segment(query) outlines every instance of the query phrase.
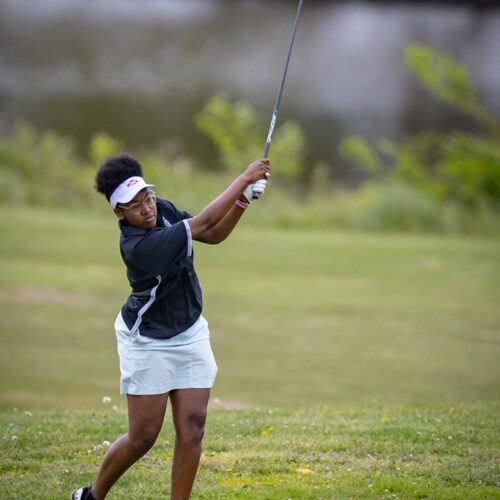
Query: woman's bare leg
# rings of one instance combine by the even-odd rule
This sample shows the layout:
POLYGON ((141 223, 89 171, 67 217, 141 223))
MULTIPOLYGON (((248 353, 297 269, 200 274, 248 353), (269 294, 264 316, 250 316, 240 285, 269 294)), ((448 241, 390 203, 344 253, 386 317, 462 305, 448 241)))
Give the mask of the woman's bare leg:
POLYGON ((129 428, 128 433, 122 436, 114 442, 107 452, 101 465, 96 478, 92 486, 92 493, 96 500, 103 500, 111 488, 124 472, 148 452, 155 442, 163 423, 167 402, 167 394, 139 396, 127 395, 129 428))
POLYGON ((173 419, 176 435, 172 469, 171 500, 187 500, 190 495, 198 467, 202 449, 202 442, 207 411, 210 389, 182 389, 173 391, 169 395, 171 403, 173 419))

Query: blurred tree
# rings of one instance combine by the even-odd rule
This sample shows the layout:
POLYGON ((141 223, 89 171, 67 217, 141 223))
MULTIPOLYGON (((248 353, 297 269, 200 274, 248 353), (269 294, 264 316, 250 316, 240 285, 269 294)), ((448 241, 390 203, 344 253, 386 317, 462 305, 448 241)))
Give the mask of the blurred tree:
POLYGON ((88 155, 91 163, 97 166, 109 157, 120 152, 123 147, 122 143, 108 134, 103 132, 95 133, 90 141, 88 149, 88 155))
POLYGON ((410 44, 405 49, 405 56, 406 64, 418 77, 421 83, 436 97, 450 104, 457 109, 475 119, 483 125, 489 124, 489 120, 486 111, 478 101, 474 91, 469 72, 467 68, 440 54, 424 44, 410 44))
POLYGON ((410 184, 440 200, 454 200, 470 207, 479 205, 483 199, 497 204, 500 199, 500 135, 494 121, 479 102, 473 88, 469 72, 467 68, 438 53, 429 47, 421 44, 411 44, 404 50, 407 67, 414 72, 424 86, 436 97, 446 102, 475 120, 480 127, 477 134, 454 131, 447 133, 427 131, 403 139, 398 143, 381 138, 370 141, 360 137, 347 137, 340 145, 341 154, 359 164, 369 172, 391 177, 401 182, 410 184))
MULTIPOLYGON (((244 102, 238 102, 232 103, 220 95, 209 100, 196 118, 197 126, 215 143, 224 169, 233 172, 238 172, 249 162, 261 157, 265 140, 265 134, 264 129, 255 111, 244 102)), ((291 121, 287 121, 279 126, 273 138, 272 154, 273 164, 273 178, 293 182, 301 175, 305 148, 305 134, 299 125, 291 121)))
POLYGON ((92 189, 92 183, 93 172, 82 163, 76 155, 73 142, 69 139, 62 137, 51 131, 39 133, 31 126, 25 123, 18 123, 12 135, 0 138, 0 201, 19 202, 42 205, 54 205, 69 206, 84 202, 91 202, 93 196, 92 189))

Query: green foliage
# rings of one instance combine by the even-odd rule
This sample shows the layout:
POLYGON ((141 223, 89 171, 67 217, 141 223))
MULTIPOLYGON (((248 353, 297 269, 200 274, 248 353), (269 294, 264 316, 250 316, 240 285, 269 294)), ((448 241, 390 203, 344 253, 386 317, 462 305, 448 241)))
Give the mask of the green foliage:
POLYGON ((425 193, 410 186, 395 182, 388 183, 367 183, 355 191, 342 191, 330 188, 321 194, 316 192, 298 203, 290 203, 290 199, 286 192, 276 192, 273 185, 273 196, 262 200, 266 208, 264 212, 249 212, 246 217, 247 221, 262 226, 268 226, 286 229, 337 229, 377 232, 432 232, 436 231, 453 232, 481 232, 485 234, 500 234, 500 223, 486 217, 490 213, 486 210, 484 216, 485 221, 481 226, 465 224, 463 211, 458 210, 449 213, 435 200, 425 193))
POLYGON ((485 132, 476 134, 455 131, 448 133, 431 131, 421 132, 409 137, 403 138, 398 144, 382 138, 370 140, 358 137, 347 137, 341 144, 340 153, 371 172, 380 175, 381 173, 431 196, 440 203, 458 203, 472 210, 482 210, 485 203, 495 207, 500 199, 500 137, 494 130, 484 110, 480 105, 473 90, 468 71, 465 67, 435 52, 429 47, 421 45, 409 45, 406 50, 407 65, 414 71, 421 81, 434 95, 480 121, 482 125, 488 126, 485 132))
POLYGON ((416 74, 423 85, 436 97, 447 102, 456 108, 482 122, 488 121, 486 112, 479 102, 475 94, 468 69, 464 66, 438 53, 429 46, 422 44, 409 44, 405 50, 405 60, 408 67, 416 74))
POLYGON ((375 172, 380 170, 381 166, 379 157, 373 147, 363 138, 356 136, 351 136, 344 139, 339 146, 340 153, 345 157, 350 159, 369 172, 375 172))
POLYGON ((0 164, 0 201, 15 204, 25 203, 28 197, 26 191, 25 185, 21 177, 18 172, 11 168, 6 168, 4 164, 0 164))
POLYGON ((472 208, 453 202, 440 202, 426 192, 396 180, 392 180, 382 183, 366 183, 355 191, 339 190, 327 185, 321 192, 317 189, 306 198, 291 204, 289 191, 277 190, 273 185, 273 195, 262 199, 258 204, 266 206, 264 211, 250 210, 246 216, 247 223, 263 226, 287 229, 325 229, 336 230, 340 229, 376 232, 398 232, 402 233, 433 232, 500 236, 500 219, 497 208, 490 203, 482 202, 472 208))
MULTIPOLYGON (((441 231, 489 234, 500 234, 500 219, 490 203, 478 200, 467 209, 450 201, 450 196, 471 200, 488 189, 492 199, 498 191, 498 150, 492 156, 488 141, 466 135, 467 143, 459 136, 437 136, 429 134, 409 138, 396 145, 385 139, 368 140, 356 138, 347 143, 344 153, 353 155, 373 173, 383 173, 383 163, 388 157, 401 166, 388 186, 370 183, 353 192, 343 192, 331 186, 326 165, 316 168, 311 178, 311 190, 307 196, 298 196, 291 186, 276 181, 276 175, 271 179, 270 190, 258 203, 260 210, 250 210, 246 216, 247 223, 282 228, 339 228, 378 231, 441 231), (445 159, 439 158, 429 144, 439 148, 443 140, 448 140, 445 159), (433 162, 433 168, 447 183, 439 182, 425 170, 430 158, 433 162), (490 169, 487 184, 476 163, 488 164, 490 169), (459 174, 464 176, 464 182, 453 183, 459 174), (466 163, 474 156, 476 162, 466 163), (457 172, 452 168, 460 166, 457 172)), ((39 133, 26 124, 19 124, 10 137, 0 138, 0 202, 18 205, 25 204, 40 206, 78 207, 107 209, 108 205, 93 189, 95 170, 105 157, 120 150, 120 142, 104 134, 97 134, 88 146, 92 162, 84 162, 74 154, 72 142, 51 132, 39 133)), ((189 159, 163 149, 138 153, 149 181, 154 184, 159 195, 171 199, 180 207, 196 214, 232 180, 235 172, 213 172, 194 169, 189 159)), ((289 154, 291 164, 297 157, 287 143, 300 144, 300 130, 298 138, 276 143, 275 150, 282 158, 289 154)), ((294 129, 291 125, 281 133, 295 135, 294 129)))
POLYGON ((380 231, 434 231, 440 228, 440 208, 434 200, 424 193, 409 186, 395 183, 389 183, 381 186, 366 184, 359 192, 355 198, 357 205, 351 224, 360 229, 380 231))
POLYGON ((402 139, 398 144, 394 143, 390 149, 387 145, 389 141, 377 140, 370 140, 359 137, 351 137, 344 140, 340 149, 342 154, 370 171, 379 173, 383 171, 382 166, 388 159, 390 168, 386 171, 388 176, 428 194, 441 202, 458 202, 473 209, 480 205, 484 201, 494 204, 500 199, 500 141, 485 138, 461 132, 443 133, 430 131, 420 133, 402 139))
POLYGON ((258 132, 261 128, 256 114, 246 103, 238 102, 232 104, 223 97, 217 96, 208 101, 203 109, 196 118, 197 127, 212 139, 218 149, 224 168, 234 172, 241 170, 242 166, 259 157, 260 151, 259 136, 258 132))
MULTIPOLYGON (((273 173, 269 191, 259 203, 260 211, 250 210, 246 217, 248 223, 284 228, 336 228, 393 231, 435 231, 498 234, 500 230, 498 201, 500 197, 500 140, 491 127, 484 134, 422 132, 395 142, 381 137, 369 140, 359 137, 347 137, 340 146, 341 153, 363 167, 372 178, 385 180, 387 185, 371 182, 352 192, 343 192, 331 184, 328 165, 319 165, 312 171, 308 193, 298 192, 295 183, 305 171, 302 165, 305 148, 304 133, 298 125, 287 121, 277 129, 272 149, 273 173)), ((108 207, 102 198, 93 189, 95 170, 103 159, 121 150, 121 142, 105 133, 96 133, 88 147, 88 160, 83 160, 76 155, 72 141, 53 132, 38 132, 28 124, 20 123, 9 137, 0 137, 0 202, 19 205, 23 204, 68 207, 108 207)), ((181 208, 196 213, 223 189, 251 161, 260 156, 263 139, 257 114, 245 103, 231 103, 221 97, 216 97, 208 102, 197 118, 198 126, 214 140, 220 152, 223 170, 215 172, 195 169, 190 159, 179 154, 175 145, 138 153, 149 181, 155 184, 158 195, 172 199, 181 208)))
POLYGON ((91 139, 88 150, 88 156, 92 164, 97 166, 107 158, 122 151, 123 147, 122 143, 108 134, 106 133, 100 132, 95 134, 91 139))
MULTIPOLYGON (((217 96, 207 102, 205 106, 196 119, 197 125, 206 135, 212 139, 218 150, 224 169, 234 173, 240 172, 250 162, 261 157, 265 138, 264 130, 255 111, 245 103, 241 102, 232 103, 223 97, 217 96)), ((277 128, 273 140, 272 152, 273 168, 273 177, 291 182, 297 179, 303 170, 302 162, 305 150, 305 136, 303 130, 298 124, 291 122, 285 122, 277 128)))
POLYGON ((398 168, 396 173, 402 179, 407 181, 438 198, 450 199, 458 201, 470 206, 477 205, 482 198, 494 201, 500 199, 500 141, 491 140, 460 132, 454 132, 446 134, 435 132, 428 132, 403 140, 397 153, 396 161, 398 168))
MULTIPOLYGON (((91 139, 88 149, 89 161, 82 160, 75 153, 72 141, 51 131, 40 133, 28 124, 19 123, 9 137, 0 137, 0 203, 25 204, 37 206, 82 207, 104 207, 107 203, 93 189, 95 172, 104 159, 122 150, 122 143, 105 133, 98 133, 91 139)), ((171 157, 159 151, 145 151, 139 155, 141 163, 149 181, 155 185, 158 192, 161 196, 174 198, 176 202, 192 210, 198 210, 222 189, 228 180, 223 176, 207 172, 195 172, 189 161, 182 157, 171 157)))
POLYGON ((21 123, 16 126, 13 134, 9 137, 0 137, 0 201, 25 202, 38 205, 49 204, 68 206, 90 201, 91 197, 91 182, 92 174, 76 156, 72 141, 62 137, 51 131, 44 132, 39 134, 33 127, 25 123, 21 123))

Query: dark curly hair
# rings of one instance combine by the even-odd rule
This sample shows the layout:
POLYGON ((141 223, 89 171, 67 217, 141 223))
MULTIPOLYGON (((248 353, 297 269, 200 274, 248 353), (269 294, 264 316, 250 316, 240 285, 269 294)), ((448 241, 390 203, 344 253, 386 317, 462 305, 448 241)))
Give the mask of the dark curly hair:
POLYGON ((117 187, 119 185, 127 179, 134 176, 143 176, 142 168, 139 162, 131 156, 126 154, 120 154, 109 158, 102 164, 97 173, 95 179, 95 188, 98 192, 103 194, 109 202, 109 200, 113 192, 117 187))

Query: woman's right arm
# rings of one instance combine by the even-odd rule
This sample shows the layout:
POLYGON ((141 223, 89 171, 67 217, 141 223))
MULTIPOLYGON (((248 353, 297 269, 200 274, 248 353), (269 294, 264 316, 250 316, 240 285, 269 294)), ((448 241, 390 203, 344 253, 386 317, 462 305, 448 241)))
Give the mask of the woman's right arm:
POLYGON ((204 234, 219 223, 226 215, 240 197, 248 185, 252 184, 261 179, 266 179, 270 168, 270 163, 268 159, 263 159, 251 163, 244 172, 233 181, 228 188, 215 199, 197 215, 187 220, 191 230, 191 235, 194 240, 202 239, 204 234))

